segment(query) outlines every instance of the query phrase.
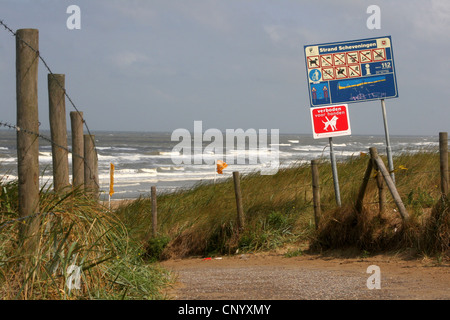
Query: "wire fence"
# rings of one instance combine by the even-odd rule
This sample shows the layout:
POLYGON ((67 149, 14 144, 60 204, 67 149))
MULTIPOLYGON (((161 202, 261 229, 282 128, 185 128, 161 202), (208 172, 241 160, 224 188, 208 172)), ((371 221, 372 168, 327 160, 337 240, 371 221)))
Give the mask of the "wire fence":
MULTIPOLYGON (((39 59, 43 64, 49 73, 52 76, 56 83, 64 93, 65 97, 67 98, 71 105, 80 116, 81 116, 81 114, 79 110, 73 101, 73 99, 68 95, 67 91, 64 87, 57 79, 58 78, 53 77, 54 75, 53 71, 51 70, 47 62, 40 53, 41 52, 33 47, 19 36, 6 24, 5 24, 3 20, 0 20, 0 25, 2 25, 10 34, 23 43, 30 49, 37 54, 37 55, 39 59)), ((89 135, 91 135, 90 129, 89 128, 85 120, 83 118, 83 122, 86 129, 89 135)), ((93 142, 95 146, 95 141, 93 141, 93 142)))
POLYGON ((20 132, 18 131, 24 132, 28 134, 33 135, 38 138, 40 138, 48 142, 53 145, 66 151, 76 157, 80 158, 84 160, 84 156, 74 153, 68 148, 57 143, 50 138, 38 133, 25 129, 23 129, 15 125, 0 120, 0 126, 15 130, 15 131, 20 132))
MULTIPOLYGON (((47 62, 41 54, 40 51, 35 48, 22 38, 15 32, 2 20, 0 20, 0 25, 15 38, 26 46, 37 55, 37 56, 49 73, 52 78, 52 80, 62 91, 72 107, 78 114, 82 120, 83 124, 86 129, 94 147, 95 153, 97 155, 97 150, 94 138, 85 119, 83 117, 80 111, 72 99, 67 92, 67 91, 55 75, 47 62)), ((92 175, 95 171, 86 161, 84 155, 77 154, 68 148, 59 144, 50 138, 43 135, 37 132, 25 129, 2 120, 0 120, 0 127, 3 127, 15 130, 18 132, 23 132, 44 140, 48 142, 52 145, 65 151, 72 154, 73 157, 79 158, 83 160, 85 170, 87 169, 92 175)), ((99 183, 95 180, 93 180, 97 187, 100 188, 99 183)))

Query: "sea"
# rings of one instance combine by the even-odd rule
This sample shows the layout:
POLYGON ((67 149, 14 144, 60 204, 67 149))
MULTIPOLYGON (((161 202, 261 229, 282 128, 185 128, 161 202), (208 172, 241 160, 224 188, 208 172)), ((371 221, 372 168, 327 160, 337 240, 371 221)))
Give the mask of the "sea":
MULTIPOLYGON (((227 136, 223 136, 224 149, 222 153, 206 148, 211 144, 211 140, 195 143, 192 136, 192 155, 175 147, 181 143, 181 138, 172 138, 172 132, 93 132, 98 158, 98 166, 101 200, 108 200, 110 187, 110 164, 114 165, 112 200, 134 199, 143 196, 148 196, 152 186, 156 186, 158 193, 168 193, 190 188, 198 184, 213 183, 232 177, 232 171, 238 171, 244 175, 250 173, 263 173, 264 164, 250 159, 251 155, 260 154, 261 150, 278 156, 278 168, 285 168, 308 162, 314 159, 330 160, 330 148, 329 139, 313 139, 312 135, 300 134, 280 134, 275 141, 268 132, 267 147, 252 149, 249 142, 242 148, 236 147, 227 149, 225 143, 227 136), (232 152, 235 160, 227 162, 228 166, 224 169, 222 174, 217 174, 215 161, 231 159, 226 157, 232 152), (194 152, 204 153, 204 162, 195 163, 194 152), (239 154, 244 157, 237 161, 239 154)), ((361 153, 368 153, 370 147, 377 147, 379 154, 386 154, 386 140, 384 135, 351 136, 332 137, 334 154, 337 162, 353 157, 359 157, 361 153)), ((0 132, 0 181, 4 182, 17 180, 17 164, 16 131, 3 128, 0 132)), ((390 136, 391 147, 393 156, 403 153, 412 153, 424 150, 438 150, 438 135, 434 136, 390 136)), ((40 138, 39 143, 40 183, 44 188, 52 188, 52 144, 45 139, 40 138)), ((50 131, 40 131, 41 136, 50 137, 50 131)), ((69 153, 68 161, 71 175, 72 154, 69 153)), ((69 151, 71 138, 68 134, 69 151)))

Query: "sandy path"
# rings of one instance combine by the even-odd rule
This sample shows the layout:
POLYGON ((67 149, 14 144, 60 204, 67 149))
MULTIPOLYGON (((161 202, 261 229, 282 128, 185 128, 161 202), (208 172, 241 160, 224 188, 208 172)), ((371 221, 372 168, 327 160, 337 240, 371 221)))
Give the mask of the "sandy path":
POLYGON ((178 282, 169 293, 172 299, 187 300, 226 300, 235 299, 242 300, 265 299, 269 300, 360 299, 394 300, 403 299, 411 300, 420 299, 432 300, 439 299, 450 300, 450 265, 447 261, 437 265, 436 260, 424 259, 408 260, 393 256, 381 255, 368 258, 353 258, 349 259, 320 257, 311 255, 303 255, 299 257, 286 258, 281 254, 264 253, 231 256, 208 260, 200 258, 178 259, 163 262, 160 264, 178 274, 178 282), (367 289, 367 279, 372 275, 366 272, 369 265, 378 265, 381 273, 381 289, 367 289))

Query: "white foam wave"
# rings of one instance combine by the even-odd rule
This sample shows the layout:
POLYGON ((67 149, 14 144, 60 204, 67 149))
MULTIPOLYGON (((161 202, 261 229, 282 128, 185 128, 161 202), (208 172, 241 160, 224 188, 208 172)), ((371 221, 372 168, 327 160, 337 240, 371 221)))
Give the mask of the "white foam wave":
POLYGON ((133 151, 138 150, 137 148, 123 147, 116 147, 109 146, 105 147, 96 147, 97 150, 114 150, 129 151, 133 151))
POLYGON ((168 152, 159 152, 159 155, 166 156, 177 156, 181 155, 180 152, 170 151, 168 152))

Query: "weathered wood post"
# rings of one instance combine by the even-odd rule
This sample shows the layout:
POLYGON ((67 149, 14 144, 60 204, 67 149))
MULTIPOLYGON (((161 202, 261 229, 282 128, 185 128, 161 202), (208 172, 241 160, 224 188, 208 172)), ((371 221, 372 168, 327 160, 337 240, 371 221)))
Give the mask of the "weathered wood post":
POLYGON ((385 211, 386 203, 386 192, 385 185, 383 179, 383 178, 380 172, 378 172, 377 175, 378 196, 379 206, 379 212, 380 216, 385 211))
POLYGON ((83 122, 83 113, 81 112, 74 111, 70 113, 71 122, 72 156, 72 184, 74 188, 78 187, 83 188, 84 186, 84 145, 83 122))
POLYGON ((371 158, 368 162, 364 176, 363 181, 360 187, 355 206, 356 211, 361 214, 363 206, 363 201, 368 182, 373 168, 373 161, 371 158))
POLYGON ((378 155, 376 147, 370 147, 370 153, 372 158, 375 162, 378 168, 381 172, 385 181, 398 208, 401 216, 404 221, 409 219, 409 215, 406 210, 399 194, 395 186, 395 184, 391 177, 382 160, 378 155))
POLYGON ((373 168, 376 170, 376 181, 378 189, 379 210, 380 215, 384 212, 385 208, 386 195, 385 192, 383 177, 381 172, 373 157, 378 157, 378 154, 377 149, 374 148, 373 151, 371 148, 371 154, 372 158, 371 159, 373 168))
MULTIPOLYGON (((37 135, 39 131, 38 104, 38 93, 39 31, 36 29, 21 29, 16 31, 16 92, 17 114, 17 141, 18 175, 18 203, 19 217, 26 217, 39 212, 39 143, 37 135)), ((24 245, 24 249, 28 252, 34 251, 37 243, 37 234, 39 226, 37 218, 30 218, 24 220, 20 227, 19 232, 20 238, 24 245)))
POLYGON ((233 172, 234 185, 236 202, 237 212, 237 223, 238 231, 242 231, 245 225, 245 220, 243 206, 241 190, 240 183, 240 176, 239 172, 235 171, 236 172, 233 172))
POLYGON ((68 149, 65 100, 65 74, 48 74, 49 115, 51 138, 54 143, 52 143, 52 151, 53 183, 55 192, 60 192, 67 188, 70 184, 69 179, 68 149))
POLYGON ((151 188, 151 192, 152 210, 152 236, 155 237, 157 236, 157 203, 156 186, 152 186, 151 188))
POLYGON ((319 175, 318 164, 317 160, 312 160, 311 162, 312 178, 313 200, 315 224, 317 230, 320 221, 321 215, 320 193, 320 188, 319 175))
POLYGON ((445 197, 448 195, 449 189, 449 182, 448 159, 448 133, 446 132, 440 132, 439 135, 439 140, 440 162, 441 184, 441 191, 443 196, 445 197))
POLYGON ((84 176, 86 193, 90 195, 95 199, 98 199, 99 195, 98 164, 97 156, 94 143, 95 135, 84 135, 84 159, 85 157, 84 166, 84 176))

